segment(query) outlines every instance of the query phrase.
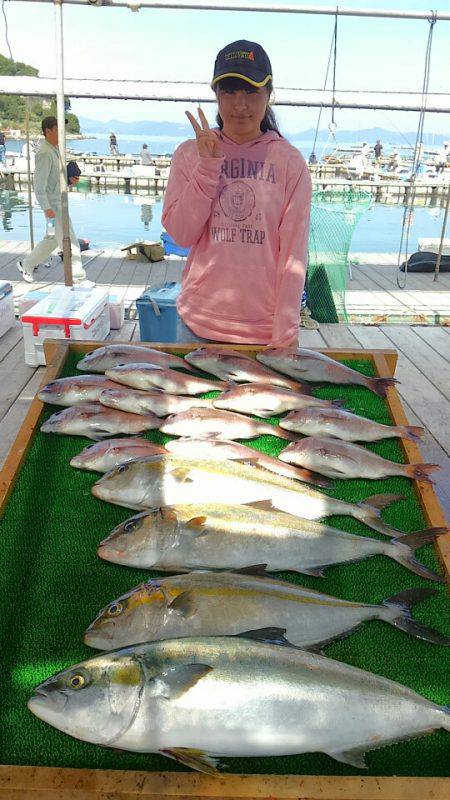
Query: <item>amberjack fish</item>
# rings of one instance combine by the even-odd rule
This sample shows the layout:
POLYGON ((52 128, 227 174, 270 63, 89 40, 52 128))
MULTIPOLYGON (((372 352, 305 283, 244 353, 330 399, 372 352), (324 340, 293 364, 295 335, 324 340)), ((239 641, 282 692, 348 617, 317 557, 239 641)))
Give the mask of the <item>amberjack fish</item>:
POLYGON ((416 637, 437 645, 450 646, 450 638, 414 619, 411 614, 411 606, 436 594, 436 590, 426 588, 405 590, 377 604, 370 604, 348 601, 268 576, 259 576, 229 572, 191 572, 187 574, 149 580, 116 599, 102 609, 86 631, 84 637, 85 644, 98 649, 109 650, 149 641, 190 636, 234 635, 247 631, 270 627, 284 628, 289 641, 299 647, 316 649, 339 637, 347 636, 367 621, 377 619, 388 623, 416 637))
POLYGON ((290 571, 321 577, 329 566, 360 561, 376 555, 384 555, 424 578, 443 582, 443 578, 415 559, 414 551, 424 545, 433 543, 438 536, 448 533, 448 528, 433 528, 399 536, 389 541, 354 534, 316 522, 273 510, 263 510, 253 505, 204 502, 198 504, 188 503, 157 508, 143 512, 119 524, 99 546, 98 555, 105 560, 132 567, 177 572, 201 569, 219 569, 239 570, 263 563, 269 572, 290 571))
POLYGON ((28 709, 42 720, 76 738, 96 744, 134 752, 160 752, 200 771, 217 773, 218 756, 260 757, 322 751, 342 763, 364 768, 364 751, 407 738, 420 736, 441 728, 450 731, 450 709, 437 704, 394 681, 292 646, 283 636, 283 631, 270 629, 231 637, 196 637, 150 642, 100 654, 62 671, 37 686, 28 702, 28 709))

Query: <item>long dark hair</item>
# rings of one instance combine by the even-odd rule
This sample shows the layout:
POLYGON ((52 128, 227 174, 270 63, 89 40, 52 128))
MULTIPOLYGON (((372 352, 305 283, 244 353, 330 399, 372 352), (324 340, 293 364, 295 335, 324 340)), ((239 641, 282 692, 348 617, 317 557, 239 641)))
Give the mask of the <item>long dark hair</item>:
MULTIPOLYGON (((214 87, 214 91, 222 90, 227 92, 241 90, 251 91, 252 85, 246 81, 239 78, 231 77, 220 79, 214 87)), ((260 128, 263 133, 270 130, 275 132, 281 135, 275 115, 271 107, 268 105, 263 119, 260 124, 260 128)), ((223 128, 223 121, 218 111, 216 117, 216 121, 221 131, 223 128)), ((271 80, 265 86, 269 97, 273 89, 273 84, 271 80)))

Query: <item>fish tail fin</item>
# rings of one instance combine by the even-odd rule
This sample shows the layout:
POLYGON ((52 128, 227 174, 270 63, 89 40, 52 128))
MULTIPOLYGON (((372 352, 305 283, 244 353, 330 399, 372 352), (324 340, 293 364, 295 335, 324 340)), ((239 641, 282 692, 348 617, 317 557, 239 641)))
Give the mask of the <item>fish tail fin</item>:
POLYGON ((386 493, 370 496, 364 501, 352 506, 352 515, 356 518, 363 522, 369 527, 389 537, 398 537, 402 533, 391 526, 381 518, 380 511, 393 503, 404 499, 403 495, 386 493))
POLYGON ((448 731, 450 731, 450 705, 447 705, 442 707, 442 711, 443 711, 445 716, 444 716, 442 728, 448 731))
POLYGON ((407 476, 416 480, 419 480, 431 483, 434 483, 429 474, 441 468, 440 466, 435 464, 406 464, 405 467, 405 472, 407 476))
POLYGON ((394 378, 385 378, 371 377, 367 379, 366 386, 372 391, 376 393, 379 397, 386 397, 387 389, 397 384, 398 380, 394 378))
POLYGON ((413 441, 419 441, 424 434, 424 428, 417 426, 399 426, 398 429, 401 434, 401 438, 406 438, 413 441))
POLYGON ((433 580, 444 583, 446 578, 431 570, 416 559, 414 551, 425 545, 433 543, 438 536, 450 533, 450 528, 444 527, 435 527, 399 536, 391 542, 392 548, 388 555, 414 573, 426 579, 433 580))
POLYGON ((437 590, 429 588, 411 588, 403 591, 385 599, 380 605, 398 611, 398 616, 386 620, 395 627, 406 632, 414 637, 422 639, 431 643, 443 646, 450 646, 450 637, 445 635, 421 622, 413 618, 411 614, 411 610, 414 605, 437 594, 437 590))
POLYGON ((290 441, 299 441, 304 438, 302 435, 288 431, 278 426, 273 426, 273 434, 283 439, 290 441))

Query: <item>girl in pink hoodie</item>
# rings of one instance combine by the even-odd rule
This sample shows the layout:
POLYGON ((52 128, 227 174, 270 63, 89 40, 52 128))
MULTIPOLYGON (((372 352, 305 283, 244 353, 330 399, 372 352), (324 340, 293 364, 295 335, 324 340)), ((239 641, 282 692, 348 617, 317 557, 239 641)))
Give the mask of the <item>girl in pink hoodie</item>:
POLYGON ((164 204, 162 223, 178 245, 190 248, 177 305, 182 320, 196 336, 215 341, 282 346, 297 345, 301 294, 305 279, 311 196, 310 175, 302 155, 279 133, 269 100, 272 89, 272 73, 269 58, 261 46, 241 39, 226 46, 217 56, 212 84, 218 103, 218 129, 210 129, 203 113, 199 108, 200 123, 186 111, 197 137, 180 145, 174 154, 164 204))

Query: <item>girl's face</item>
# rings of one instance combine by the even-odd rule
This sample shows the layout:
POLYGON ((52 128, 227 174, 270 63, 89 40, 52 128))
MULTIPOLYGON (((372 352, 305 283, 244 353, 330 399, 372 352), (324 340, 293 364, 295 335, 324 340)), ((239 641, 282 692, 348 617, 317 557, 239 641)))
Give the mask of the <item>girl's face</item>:
POLYGON ((217 94, 219 113, 223 121, 223 131, 229 138, 238 143, 242 143, 257 138, 261 135, 260 125, 265 115, 269 99, 269 94, 266 87, 254 87, 249 84, 245 88, 231 89, 218 88, 217 94))

